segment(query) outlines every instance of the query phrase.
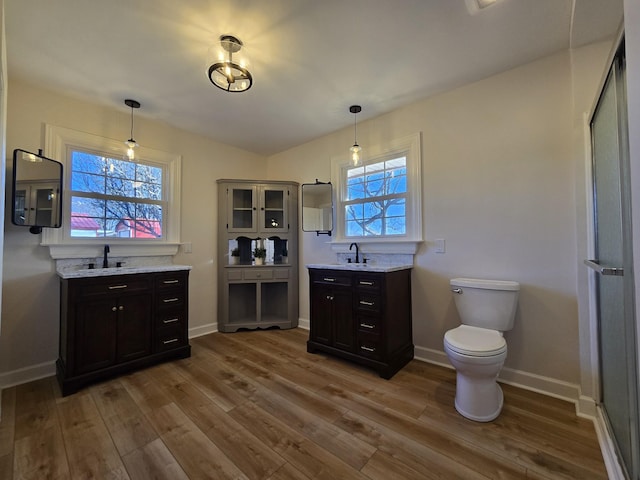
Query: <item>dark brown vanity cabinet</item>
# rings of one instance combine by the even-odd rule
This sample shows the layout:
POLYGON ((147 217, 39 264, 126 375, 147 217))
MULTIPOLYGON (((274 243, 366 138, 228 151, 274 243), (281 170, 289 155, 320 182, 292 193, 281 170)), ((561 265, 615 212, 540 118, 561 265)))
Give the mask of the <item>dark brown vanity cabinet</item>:
POLYGON ((149 273, 61 279, 61 292, 60 354, 57 363, 57 374, 63 395, 71 394, 85 385, 101 379, 172 358, 182 358, 190 355, 190 347, 188 343, 188 271, 149 273))
POLYGON ((383 272, 318 269, 310 269, 310 335, 306 350, 311 353, 322 351, 374 368, 382 378, 390 378, 413 358, 414 350, 412 338, 410 269, 383 272))

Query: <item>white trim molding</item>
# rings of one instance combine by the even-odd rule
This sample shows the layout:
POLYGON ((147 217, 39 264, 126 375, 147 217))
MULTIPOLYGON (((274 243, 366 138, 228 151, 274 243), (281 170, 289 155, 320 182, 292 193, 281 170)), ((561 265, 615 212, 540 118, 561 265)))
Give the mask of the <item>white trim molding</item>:
MULTIPOLYGON (((69 234, 70 222, 69 218, 64 219, 62 229, 44 228, 41 245, 49 247, 53 259, 93 257, 97 244, 101 248, 106 240, 113 246, 119 245, 120 255, 124 256, 175 255, 178 251, 180 240, 181 182, 181 156, 145 147, 139 147, 139 156, 152 164, 162 166, 166 176, 166 183, 164 191, 166 204, 164 234, 163 239, 143 239, 132 241, 128 239, 110 238, 71 238, 69 234)), ((123 142, 84 132, 47 124, 45 128, 45 155, 62 163, 65 171, 63 183, 63 207, 64 217, 68 217, 70 207, 68 195, 69 175, 70 169, 68 165, 69 148, 74 147, 111 154, 117 159, 123 156, 123 142)))

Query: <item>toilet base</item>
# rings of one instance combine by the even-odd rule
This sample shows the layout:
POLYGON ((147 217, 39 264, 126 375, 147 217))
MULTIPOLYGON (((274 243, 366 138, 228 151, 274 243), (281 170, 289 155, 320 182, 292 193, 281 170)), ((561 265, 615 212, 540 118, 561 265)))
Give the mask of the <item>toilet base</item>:
POLYGON ((485 381, 483 385, 470 385, 467 378, 461 382, 458 374, 456 390, 455 409, 464 417, 477 422, 490 422, 497 418, 501 412, 503 406, 504 398, 503 392, 500 386, 494 381, 488 384, 485 381), (470 389, 475 391, 470 393, 470 389))

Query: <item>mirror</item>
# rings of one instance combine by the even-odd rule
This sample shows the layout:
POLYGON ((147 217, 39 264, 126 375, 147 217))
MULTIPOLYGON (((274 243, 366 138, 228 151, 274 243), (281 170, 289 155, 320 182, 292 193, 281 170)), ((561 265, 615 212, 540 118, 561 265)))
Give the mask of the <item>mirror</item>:
POLYGON ((326 234, 330 235, 333 228, 333 215, 332 192, 332 187, 331 183, 323 183, 316 180, 316 184, 302 184, 302 230, 306 232, 311 232, 315 231, 317 235, 326 234))
POLYGON ((43 227, 52 228, 61 228, 62 210, 61 194, 62 190, 62 164, 54 160, 44 157, 41 150, 36 154, 19 149, 15 149, 13 157, 13 194, 12 223, 21 226, 31 226, 30 233, 40 233, 43 227))

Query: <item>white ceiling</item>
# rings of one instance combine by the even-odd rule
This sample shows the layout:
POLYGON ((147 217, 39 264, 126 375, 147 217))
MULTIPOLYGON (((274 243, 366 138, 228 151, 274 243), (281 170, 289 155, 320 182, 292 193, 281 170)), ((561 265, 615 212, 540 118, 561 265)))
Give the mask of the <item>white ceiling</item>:
POLYGON ((8 65, 9 74, 36 84, 130 112, 122 101, 132 97, 143 104, 135 115, 155 119, 263 155, 273 154, 353 124, 348 108, 352 104, 363 105, 358 122, 426 97, 491 75, 571 47, 576 47, 614 35, 622 21, 622 0, 503 0, 479 12, 468 9, 465 0, 5 0, 8 65), (248 92, 230 94, 216 88, 207 79, 208 51, 223 34, 232 34, 243 40, 255 83, 248 92))

